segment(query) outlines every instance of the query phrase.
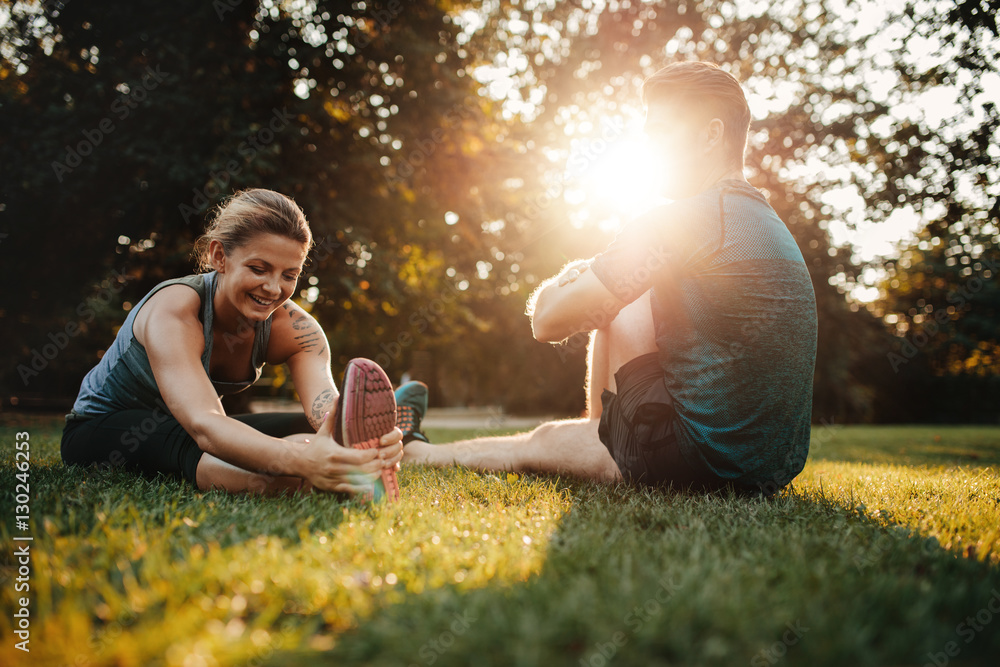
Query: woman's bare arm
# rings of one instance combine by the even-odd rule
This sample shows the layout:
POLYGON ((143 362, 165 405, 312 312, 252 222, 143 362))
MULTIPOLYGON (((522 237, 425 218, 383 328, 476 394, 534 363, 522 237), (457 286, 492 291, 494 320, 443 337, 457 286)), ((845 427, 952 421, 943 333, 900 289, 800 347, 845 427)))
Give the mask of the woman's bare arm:
MULTIPOLYGON (((286 302, 273 316, 268 352, 268 363, 284 363, 288 365, 295 388, 310 423, 318 430, 326 412, 334 413, 339 397, 331 372, 331 356, 326 337, 318 322, 294 302, 286 302)), ((398 461, 402 456, 401 431, 394 428, 382 437, 383 456, 388 460, 398 461)))
POLYGON ((321 490, 345 490, 357 481, 358 474, 375 475, 390 462, 383 461, 381 449, 359 450, 342 447, 327 435, 318 434, 308 442, 273 438, 227 416, 201 362, 204 345, 204 334, 198 315, 201 300, 191 288, 179 285, 164 288, 148 301, 136 321, 135 336, 145 347, 161 395, 171 413, 194 439, 202 450, 243 469, 275 475, 292 475, 306 478, 321 490))
POLYGON ((324 413, 335 411, 339 395, 331 371, 331 353, 325 334, 317 321, 294 302, 288 301, 274 313, 272 318, 271 337, 268 347, 267 362, 273 364, 287 363, 296 391, 302 404, 306 417, 314 429, 319 429, 324 413))

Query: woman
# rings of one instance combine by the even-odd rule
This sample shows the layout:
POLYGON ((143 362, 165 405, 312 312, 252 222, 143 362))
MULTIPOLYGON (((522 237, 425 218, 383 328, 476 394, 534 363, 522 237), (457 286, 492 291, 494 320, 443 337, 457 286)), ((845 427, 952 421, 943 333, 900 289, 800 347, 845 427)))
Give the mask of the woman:
POLYGON ((406 435, 396 428, 396 405, 390 384, 381 368, 367 360, 352 360, 345 372, 342 397, 337 390, 330 369, 330 352, 324 332, 313 317, 290 300, 313 239, 302 210, 290 198, 270 190, 256 189, 239 192, 222 207, 194 248, 201 273, 160 283, 131 310, 110 349, 84 379, 72 411, 67 417, 61 445, 62 460, 69 464, 123 465, 148 475, 164 473, 186 479, 199 490, 251 491, 270 495, 303 489, 377 495, 379 475, 390 498, 396 497, 395 472, 402 455, 402 439, 419 437, 419 422, 426 408, 426 387, 404 386, 406 435), (245 389, 259 378, 264 363, 287 364, 306 414, 269 413, 227 416, 218 397, 245 389))

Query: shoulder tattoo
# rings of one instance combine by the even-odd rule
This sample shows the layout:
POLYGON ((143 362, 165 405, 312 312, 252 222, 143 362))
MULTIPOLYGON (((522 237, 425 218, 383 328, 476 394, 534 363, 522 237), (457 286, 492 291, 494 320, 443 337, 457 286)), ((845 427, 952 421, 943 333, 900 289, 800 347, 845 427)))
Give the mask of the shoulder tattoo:
POLYGON ((292 321, 291 323, 292 327, 295 331, 300 333, 294 337, 300 351, 310 351, 314 350, 321 355, 326 348, 325 336, 318 325, 302 311, 297 311, 289 307, 287 310, 292 321))

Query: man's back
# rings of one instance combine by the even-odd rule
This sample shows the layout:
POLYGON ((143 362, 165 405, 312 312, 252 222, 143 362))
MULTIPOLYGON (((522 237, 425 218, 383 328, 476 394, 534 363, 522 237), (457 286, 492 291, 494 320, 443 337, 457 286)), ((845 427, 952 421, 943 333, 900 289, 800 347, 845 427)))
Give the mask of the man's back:
POLYGON ((802 469, 808 451, 817 324, 814 292, 802 255, 787 228, 760 193, 743 181, 726 180, 694 197, 660 207, 628 226, 605 253, 597 258, 592 269, 610 291, 628 303, 650 287, 657 344, 666 387, 678 416, 679 444, 687 460, 706 466, 720 477, 749 484, 783 486, 802 469))

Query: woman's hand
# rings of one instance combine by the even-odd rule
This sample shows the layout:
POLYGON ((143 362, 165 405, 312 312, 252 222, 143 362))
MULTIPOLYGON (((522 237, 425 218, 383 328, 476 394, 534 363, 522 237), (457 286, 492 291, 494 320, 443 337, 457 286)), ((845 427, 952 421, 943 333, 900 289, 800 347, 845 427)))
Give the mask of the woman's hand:
POLYGON ((379 447, 371 449, 354 449, 340 445, 333 438, 334 420, 328 413, 316 434, 295 434, 283 438, 297 445, 299 451, 297 475, 304 478, 311 487, 318 490, 356 494, 372 494, 375 482, 385 468, 397 467, 402 457, 402 432, 397 428, 382 436, 379 447))

